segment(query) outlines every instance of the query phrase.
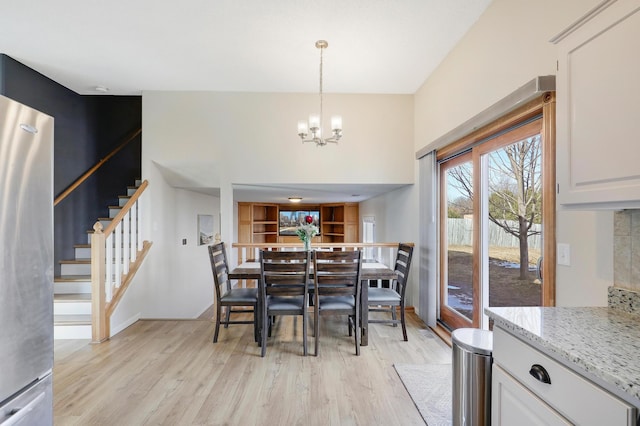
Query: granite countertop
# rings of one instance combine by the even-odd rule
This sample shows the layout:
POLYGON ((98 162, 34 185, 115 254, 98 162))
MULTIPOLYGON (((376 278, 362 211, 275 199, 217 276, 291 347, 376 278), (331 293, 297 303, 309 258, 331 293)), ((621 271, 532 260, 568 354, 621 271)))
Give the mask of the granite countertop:
POLYGON ((549 356, 570 367, 591 380, 635 406, 640 407, 640 315, 606 307, 575 308, 571 307, 513 307, 499 308, 485 308, 486 314, 493 320, 495 325, 521 338, 549 356))

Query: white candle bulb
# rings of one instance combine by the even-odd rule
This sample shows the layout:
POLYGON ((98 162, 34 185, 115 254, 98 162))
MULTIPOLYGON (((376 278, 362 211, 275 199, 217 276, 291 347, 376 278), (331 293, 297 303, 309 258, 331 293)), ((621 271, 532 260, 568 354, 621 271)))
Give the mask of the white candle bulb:
POLYGON ((341 116, 332 116, 331 121, 331 129, 334 130, 342 130, 342 120, 341 116))
POLYGON ((301 134, 306 135, 308 132, 307 123, 304 121, 298 121, 298 132, 299 136, 301 134))
POLYGON ((316 114, 311 114, 309 117, 309 128, 313 129, 314 128, 319 128, 320 126, 320 116, 316 114))

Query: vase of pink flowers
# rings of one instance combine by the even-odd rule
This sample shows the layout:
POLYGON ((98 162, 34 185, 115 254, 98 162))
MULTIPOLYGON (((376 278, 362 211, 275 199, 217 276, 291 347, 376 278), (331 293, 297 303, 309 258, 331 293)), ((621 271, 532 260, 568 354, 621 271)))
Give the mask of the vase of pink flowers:
POLYGON ((296 230, 296 233, 300 239, 304 244, 304 250, 308 252, 311 248, 311 242, 313 237, 317 235, 319 231, 317 226, 313 224, 314 220, 312 216, 308 215, 304 217, 304 224, 299 226, 296 230))

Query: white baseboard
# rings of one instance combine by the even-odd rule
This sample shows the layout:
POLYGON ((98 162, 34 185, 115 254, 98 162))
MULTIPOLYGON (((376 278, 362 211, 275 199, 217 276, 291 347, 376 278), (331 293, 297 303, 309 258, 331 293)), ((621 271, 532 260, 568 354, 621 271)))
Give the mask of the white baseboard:
POLYGON ((121 323, 117 325, 111 324, 111 337, 115 336, 117 334, 130 326, 136 322, 141 318, 141 314, 139 311, 138 313, 121 323))

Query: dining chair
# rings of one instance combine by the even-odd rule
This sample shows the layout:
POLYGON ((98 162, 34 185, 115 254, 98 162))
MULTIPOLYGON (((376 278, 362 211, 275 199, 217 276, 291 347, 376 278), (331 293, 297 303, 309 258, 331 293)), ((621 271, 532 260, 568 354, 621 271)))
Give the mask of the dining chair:
POLYGON ((262 316, 261 321, 261 357, 266 356, 267 337, 270 333, 272 323, 276 316, 289 315, 302 315, 303 337, 303 353, 305 357, 308 352, 307 348, 308 306, 307 298, 309 279, 310 251, 278 251, 260 250, 260 258, 261 278, 259 282, 259 288, 260 308, 262 316))
POLYGON ((408 340, 406 329, 405 308, 405 297, 407 282, 413 251, 413 245, 400 243, 398 247, 397 255, 394 269, 397 275, 397 279, 392 280, 388 288, 372 287, 368 288, 368 302, 369 312, 386 312, 391 314, 391 318, 385 319, 373 319, 369 315, 369 323, 391 323, 395 328, 399 322, 402 327, 404 341, 408 340), (400 307, 401 320, 397 320, 396 307, 400 307))
POLYGON ((360 355, 360 306, 362 255, 360 250, 352 251, 314 251, 314 317, 315 355, 319 356, 320 324, 320 317, 327 315, 348 315, 349 336, 354 328, 356 355, 360 355))
POLYGON ((254 324, 254 340, 258 342, 258 288, 232 288, 231 281, 228 277, 228 271, 229 271, 225 246, 224 241, 216 244, 208 246, 210 261, 214 278, 215 288, 216 322, 213 342, 216 343, 218 338, 220 325, 222 323, 226 329, 229 324, 254 324), (253 321, 243 320, 231 320, 231 314, 241 314, 253 313, 253 321), (224 319, 222 319, 222 306, 226 307, 226 314, 224 319), (245 309, 232 309, 235 307, 242 307, 245 309), (246 307, 251 307, 251 309, 246 309, 246 307))

